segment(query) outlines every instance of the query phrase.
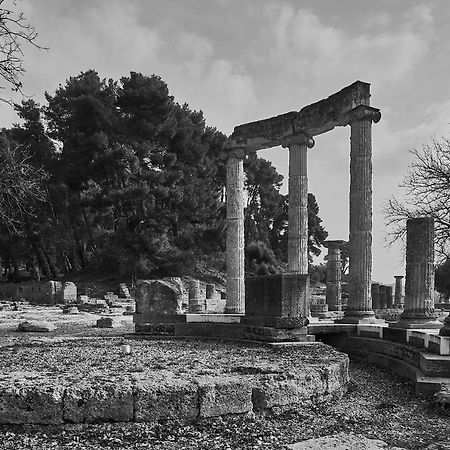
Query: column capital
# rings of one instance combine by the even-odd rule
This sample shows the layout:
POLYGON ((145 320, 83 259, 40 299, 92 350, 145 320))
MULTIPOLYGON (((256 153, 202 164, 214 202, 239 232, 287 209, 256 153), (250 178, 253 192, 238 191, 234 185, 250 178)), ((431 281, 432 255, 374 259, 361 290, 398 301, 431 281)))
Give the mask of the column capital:
POLYGON ((327 240, 322 243, 323 246, 329 249, 341 249, 348 245, 348 242, 344 240, 327 240))
POLYGON ((288 136, 283 137, 280 142, 281 146, 284 148, 289 148, 294 145, 302 145, 306 144, 307 148, 313 148, 315 144, 315 142, 313 138, 304 133, 300 132, 301 133, 295 133, 288 136))
POLYGON ((366 105, 359 105, 344 114, 347 120, 347 124, 351 124, 358 121, 369 120, 375 123, 379 122, 381 118, 381 113, 379 109, 366 105))
POLYGON ((225 161, 231 158, 242 159, 245 157, 247 151, 247 147, 245 144, 241 144, 231 139, 228 139, 225 144, 222 151, 220 153, 220 158, 225 161))
POLYGON ((404 275, 395 275, 394 278, 396 279, 400 279, 400 280, 404 278, 404 275))

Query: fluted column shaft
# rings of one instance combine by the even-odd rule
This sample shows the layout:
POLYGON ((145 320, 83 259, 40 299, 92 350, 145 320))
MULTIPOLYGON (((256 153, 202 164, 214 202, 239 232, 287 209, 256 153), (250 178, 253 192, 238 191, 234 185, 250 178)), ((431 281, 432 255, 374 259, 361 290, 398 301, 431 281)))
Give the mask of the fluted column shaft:
POLYGON ((341 272, 341 248, 346 244, 345 241, 325 241, 323 245, 328 248, 327 265, 326 292, 326 301, 329 311, 340 311, 342 308, 341 281, 342 277, 341 272))
POLYGON ((394 276, 395 280, 395 307, 399 307, 399 306, 402 302, 402 281, 404 277, 405 276, 394 276))
POLYGON ((308 274, 308 188, 307 165, 307 149, 313 147, 314 141, 301 133, 285 139, 282 145, 289 148, 289 176, 288 187, 289 191, 288 230, 288 272, 293 273, 308 274))
POLYGON ((227 292, 225 313, 244 313, 245 307, 244 255, 244 178, 243 159, 245 154, 243 149, 234 149, 229 152, 227 162, 227 219, 226 242, 227 292))
POLYGON ((288 271, 304 274, 308 274, 308 213, 307 209, 308 197, 307 156, 307 148, 306 144, 294 144, 289 147, 289 206, 288 219, 289 223, 288 246, 288 271))
POLYGON ((379 110, 364 105, 360 105, 349 112, 349 121, 351 128, 350 167, 350 197, 349 220, 349 298, 345 316, 352 321, 366 320, 375 318, 372 308, 371 288, 372 254, 372 121, 378 122, 381 117, 379 110))
POLYGON ((408 219, 407 223, 406 275, 405 296, 404 303, 404 311, 401 316, 401 319, 420 319, 431 320, 436 318, 433 296, 434 292, 434 223, 433 218, 428 218, 408 219))

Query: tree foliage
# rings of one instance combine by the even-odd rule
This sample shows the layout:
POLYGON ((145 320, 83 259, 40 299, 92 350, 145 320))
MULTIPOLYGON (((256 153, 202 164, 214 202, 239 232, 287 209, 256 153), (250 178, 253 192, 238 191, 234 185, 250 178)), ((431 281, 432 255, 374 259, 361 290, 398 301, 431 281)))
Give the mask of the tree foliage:
MULTIPOLYGON (((163 80, 155 75, 148 76, 133 72, 119 80, 103 79, 92 69, 70 78, 53 93, 46 93, 46 104, 41 106, 30 99, 15 107, 22 123, 4 132, 26 157, 27 176, 34 175, 36 188, 28 193, 27 201, 22 202, 24 210, 14 234, 0 234, 0 251, 3 267, 11 271, 21 265, 31 267, 45 278, 53 278, 62 274, 85 269, 100 268, 140 277, 182 274, 200 264, 211 262, 223 269, 224 263, 226 215, 225 180, 225 163, 220 157, 226 137, 215 129, 207 126, 202 113, 175 102, 163 80), (46 199, 39 197, 45 176, 46 199)), ((271 164, 254 153, 246 157, 248 203, 245 209, 246 243, 250 250, 249 270, 254 273, 274 273, 287 253, 287 197, 280 193, 282 178, 271 164)), ((310 207, 311 251, 316 252, 326 233, 321 227, 317 204, 313 200, 310 207)))

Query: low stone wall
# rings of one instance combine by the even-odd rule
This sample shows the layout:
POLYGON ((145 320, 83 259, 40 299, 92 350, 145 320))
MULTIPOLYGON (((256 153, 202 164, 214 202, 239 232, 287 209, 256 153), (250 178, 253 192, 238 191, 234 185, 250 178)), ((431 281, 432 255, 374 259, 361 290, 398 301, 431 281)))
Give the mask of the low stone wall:
MULTIPOLYGON (((108 373, 96 372, 80 380, 65 374, 60 377, 33 371, 7 372, 0 374, 0 423, 15 424, 45 424, 147 421, 166 419, 192 420, 229 414, 239 414, 305 407, 309 405, 338 399, 346 392, 348 383, 348 357, 321 344, 313 343, 318 347, 317 351, 330 353, 330 360, 326 363, 293 363, 288 372, 281 365, 271 364, 236 366, 230 373, 212 374, 207 370, 202 374, 177 374, 168 370, 123 373, 112 376, 108 373)), ((296 350, 287 348, 274 349, 282 362, 285 355, 296 350)))

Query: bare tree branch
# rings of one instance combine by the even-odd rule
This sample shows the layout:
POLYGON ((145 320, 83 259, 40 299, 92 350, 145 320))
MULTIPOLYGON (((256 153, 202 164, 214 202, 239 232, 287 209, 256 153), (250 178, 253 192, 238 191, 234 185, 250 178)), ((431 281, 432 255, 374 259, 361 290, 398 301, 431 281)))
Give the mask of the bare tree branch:
MULTIPOLYGON (((3 79, 5 85, 0 85, 0 89, 10 89, 14 92, 18 92, 24 95, 22 89, 23 85, 21 80, 25 72, 23 61, 24 54, 23 49, 23 45, 30 45, 41 50, 48 50, 36 42, 38 35, 36 30, 32 25, 28 23, 23 13, 14 11, 12 7, 16 7, 16 0, 0 0, 0 79, 3 79)), ((0 96, 0 100, 12 105, 14 101, 0 96)))
POLYGON ((435 219, 435 243, 436 255, 439 261, 444 261, 450 254, 450 140, 444 138, 440 141, 433 138, 430 144, 423 146, 421 150, 412 149, 413 160, 403 181, 400 185, 406 192, 406 200, 402 203, 397 198, 393 197, 386 202, 383 209, 388 229, 387 238, 388 246, 399 240, 404 240, 406 232, 406 220, 410 218, 429 216, 435 219))

